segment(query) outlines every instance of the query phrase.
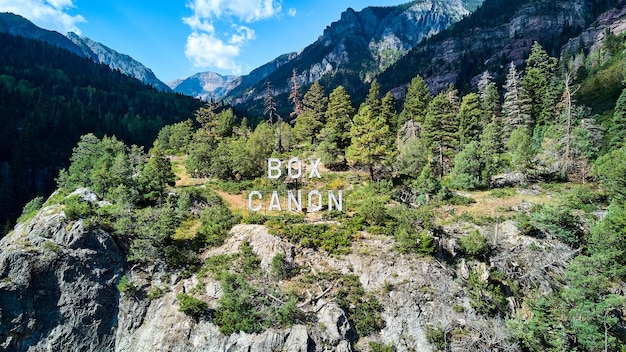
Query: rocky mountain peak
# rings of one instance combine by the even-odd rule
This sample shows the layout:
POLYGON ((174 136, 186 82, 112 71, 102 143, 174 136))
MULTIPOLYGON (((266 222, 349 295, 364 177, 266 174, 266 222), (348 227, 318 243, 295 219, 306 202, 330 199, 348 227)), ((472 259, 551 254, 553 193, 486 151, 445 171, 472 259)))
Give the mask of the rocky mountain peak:
POLYGON ((85 56, 91 58, 95 61, 106 65, 115 70, 118 70, 124 73, 156 88, 165 91, 171 90, 166 84, 159 80, 153 72, 148 68, 128 55, 120 53, 98 42, 86 37, 81 37, 74 33, 70 32, 66 36, 82 50, 85 56))

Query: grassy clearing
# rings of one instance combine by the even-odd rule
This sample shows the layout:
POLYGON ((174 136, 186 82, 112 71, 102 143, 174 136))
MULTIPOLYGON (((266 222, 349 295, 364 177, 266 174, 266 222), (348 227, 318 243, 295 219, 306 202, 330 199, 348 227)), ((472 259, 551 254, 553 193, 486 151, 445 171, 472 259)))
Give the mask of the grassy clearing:
POLYGON ((176 187, 181 187, 196 186, 205 184, 209 180, 205 178, 194 178, 190 176, 187 172, 185 167, 185 163, 188 157, 186 154, 181 156, 171 156, 170 160, 172 164, 172 168, 176 177, 176 187))
POLYGON ((453 216, 457 215, 467 214, 474 218, 482 218, 509 217, 515 215, 513 208, 523 203, 536 204, 554 204, 558 201, 551 192, 547 192, 543 190, 537 194, 527 194, 518 189, 511 195, 507 194, 504 197, 497 192, 489 191, 485 191, 463 192, 464 195, 472 198, 477 202, 469 205, 448 206, 445 211, 441 214, 443 221, 448 220, 453 216))

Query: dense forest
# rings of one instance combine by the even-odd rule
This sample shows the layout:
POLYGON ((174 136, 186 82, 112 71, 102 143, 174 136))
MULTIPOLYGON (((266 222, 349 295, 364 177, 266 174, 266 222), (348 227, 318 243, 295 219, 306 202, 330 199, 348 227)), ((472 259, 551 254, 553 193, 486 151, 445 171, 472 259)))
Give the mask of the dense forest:
POLYGON ((149 147, 162 126, 189 118, 202 103, 190 97, 160 92, 118 72, 111 71, 107 66, 98 64, 62 49, 42 42, 0 33, 0 115, 2 119, 0 126, 0 223, 9 229, 25 203, 36 195, 48 194, 53 190, 55 178, 60 168, 67 167, 72 148, 83 134, 91 132, 99 136, 114 135, 128 143, 149 147))

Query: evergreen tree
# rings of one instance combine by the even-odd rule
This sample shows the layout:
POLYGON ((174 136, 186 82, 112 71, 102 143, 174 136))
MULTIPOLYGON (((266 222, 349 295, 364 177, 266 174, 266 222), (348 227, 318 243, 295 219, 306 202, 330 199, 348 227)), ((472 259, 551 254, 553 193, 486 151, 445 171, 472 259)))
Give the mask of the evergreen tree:
POLYGON ((148 161, 144 166, 139 176, 139 188, 141 197, 148 202, 158 201, 162 201, 163 197, 168 186, 174 186, 175 182, 175 176, 173 172, 171 163, 157 144, 149 152, 150 156, 148 161))
POLYGON ((317 150, 321 158, 324 165, 329 168, 345 168, 347 161, 345 155, 345 150, 350 144, 351 139, 350 130, 352 123, 352 119, 355 113, 350 97, 343 86, 338 86, 329 96, 328 108, 325 114, 326 124, 321 133, 321 142, 317 150))
POLYGON ((424 136, 427 145, 431 146, 431 155, 436 156, 437 172, 438 176, 442 176, 449 170, 454 151, 458 144, 458 124, 457 115, 453 105, 448 97, 448 93, 440 93, 429 103, 428 110, 424 124, 424 136))
POLYGON ((324 126, 325 113, 327 109, 328 99, 324 94, 324 88, 319 82, 315 82, 309 89, 304 96, 303 103, 304 106, 303 111, 296 119, 294 133, 297 139, 301 141, 308 141, 312 144, 316 143, 318 134, 324 126))
POLYGON ((490 74, 485 70, 478 84, 479 93, 482 111, 483 113, 481 119, 481 127, 484 127, 498 117, 500 112, 500 97, 495 82, 493 82, 490 74))
POLYGON ((392 93, 388 92, 383 98, 381 104, 381 109, 380 113, 382 117, 389 125, 391 130, 395 133, 397 124, 397 114, 395 108, 395 100, 392 93))
POLYGON ((507 143, 507 148, 511 156, 512 167, 521 172, 526 172, 532 165, 532 160, 534 156, 534 152, 532 146, 532 140, 530 134, 526 128, 520 127, 513 131, 507 143))
POLYGON ((492 177, 500 173, 506 164, 504 157, 504 146, 502 136, 502 129, 497 116, 484 129, 480 137, 480 142, 479 153, 483 164, 482 171, 482 180, 485 185, 489 186, 492 177))
POLYGON ((374 168, 388 163, 395 153, 393 145, 393 137, 389 130, 389 124, 384 120, 382 115, 375 116, 368 105, 363 105, 355 117, 350 131, 351 139, 351 144, 348 148, 346 154, 347 159, 353 164, 358 163, 368 168, 371 180, 374 180, 374 168))
POLYGON ((376 116, 381 113, 382 105, 380 87, 380 85, 376 79, 374 79, 371 84, 365 102, 362 104, 369 106, 372 112, 376 116))
POLYGON ((473 141, 477 141, 481 131, 481 118, 483 114, 480 104, 479 96, 473 92, 463 96, 458 116, 459 124, 459 140, 461 147, 473 141))
POLYGON ((450 175, 452 187, 453 186, 460 189, 467 189, 469 190, 476 189, 482 186, 482 172, 481 174, 482 164, 479 152, 479 146, 477 141, 471 141, 454 159, 454 167, 450 175))
POLYGON ((525 75, 521 82, 525 97, 528 101, 529 107, 529 122, 527 126, 531 132, 538 125, 540 126, 550 119, 550 113, 554 111, 555 101, 561 95, 556 95, 554 89, 551 85, 557 66, 557 62, 556 58, 550 57, 540 44, 535 42, 532 47, 531 52, 526 61, 525 75))
POLYGON ((421 124, 424 122, 430 100, 432 99, 428 86, 421 76, 418 75, 411 80, 406 97, 405 98, 403 109, 399 116, 397 129, 399 128, 406 122, 411 120, 421 124))
POLYGON ((267 81, 266 86, 266 93, 264 99, 264 113, 268 115, 268 122, 271 127, 276 123, 278 123, 279 117, 277 113, 277 106, 274 97, 273 88, 270 82, 271 81, 267 81))
POLYGON ((505 91, 504 96, 504 101, 502 106, 502 110, 504 121, 502 130, 505 141, 509 138, 512 131, 521 127, 527 127, 529 123, 529 117, 526 112, 527 108, 526 102, 522 93, 520 76, 513 62, 511 62, 506 78, 506 82, 503 87, 505 91))
POLYGON ((613 114, 610 127, 607 135, 609 147, 614 148, 618 148, 626 145, 626 89, 624 89, 621 94, 617 101, 613 114))

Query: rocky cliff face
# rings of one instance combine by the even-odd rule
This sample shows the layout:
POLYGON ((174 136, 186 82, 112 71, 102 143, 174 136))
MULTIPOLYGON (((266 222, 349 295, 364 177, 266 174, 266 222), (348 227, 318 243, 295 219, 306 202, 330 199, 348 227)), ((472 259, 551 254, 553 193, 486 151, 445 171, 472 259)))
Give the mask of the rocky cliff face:
POLYGON ((482 7, 452 28, 418 45, 405 56, 380 75, 379 80, 385 90, 390 90, 409 83, 412 78, 419 74, 426 80, 433 91, 437 92, 446 89, 451 82, 459 87, 476 84, 480 74, 486 70, 499 74, 503 74, 508 63, 522 64, 535 41, 539 42, 552 56, 558 56, 562 45, 571 37, 576 36, 591 23, 603 6, 591 0, 563 0, 521 1, 514 4, 499 0, 487 0, 482 7))
POLYGON ((288 61, 277 60, 281 64, 271 65, 272 71, 265 74, 242 78, 242 83, 227 94, 227 99, 231 99, 234 105, 246 105, 258 100, 265 92, 265 83, 268 79, 275 87, 277 94, 286 94, 289 90, 289 80, 295 68, 300 84, 305 87, 321 79, 326 87, 334 87, 343 84, 352 95, 356 86, 369 81, 377 74, 394 63, 418 43, 448 27, 470 13, 468 9, 477 5, 476 1, 470 3, 462 1, 421 0, 394 7, 369 7, 359 12, 349 9, 342 13, 340 19, 327 27, 317 41, 298 53, 289 54, 288 61))
MULTIPOLYGON (((7 351, 111 351, 115 345, 115 330, 118 326, 119 296, 116 284, 121 274, 126 268, 125 256, 110 235, 101 229, 92 227, 84 221, 68 221, 59 205, 52 205, 43 209, 31 220, 16 226, 13 232, 0 241, 0 347, 7 351)), ((87 191, 82 194, 91 197, 87 191)))
POLYGON ((68 33, 67 37, 82 50, 85 56, 91 58, 95 61, 106 65, 127 75, 135 78, 160 90, 169 91, 170 87, 158 79, 152 71, 148 68, 128 55, 122 54, 98 42, 96 42, 86 37, 81 37, 73 33, 68 33))
POLYGON ((222 98, 225 94, 238 84, 237 77, 235 76, 224 76, 211 72, 202 72, 183 80, 177 80, 172 82, 168 82, 168 86, 174 91, 179 93, 196 97, 205 100, 212 98, 218 100, 222 98))

